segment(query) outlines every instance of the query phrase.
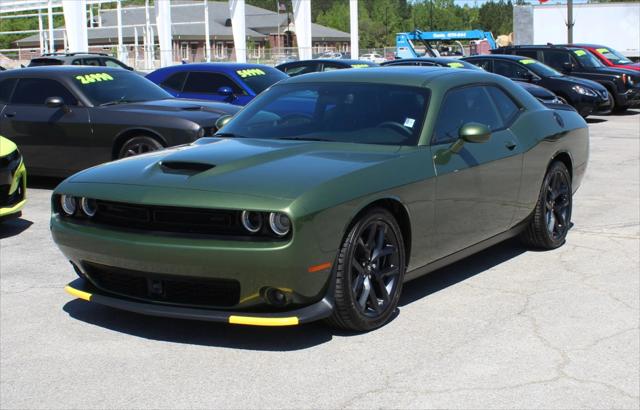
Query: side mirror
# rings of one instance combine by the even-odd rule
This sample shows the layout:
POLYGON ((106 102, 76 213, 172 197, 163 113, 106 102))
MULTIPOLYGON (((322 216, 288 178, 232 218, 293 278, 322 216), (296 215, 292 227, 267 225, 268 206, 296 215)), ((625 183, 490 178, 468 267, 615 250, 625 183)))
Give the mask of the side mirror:
POLYGON ((466 142, 473 143, 482 143, 486 142, 490 139, 491 133, 489 127, 483 124, 477 123, 468 123, 462 126, 459 131, 459 138, 466 142))
POLYGON ((49 108, 59 108, 64 106, 64 102, 62 98, 54 96, 55 97, 50 97, 45 100, 45 105, 49 108))
POLYGON ((562 70, 565 72, 571 72, 573 69, 573 64, 569 62, 565 62, 564 64, 563 62, 562 70))
POLYGON ((225 86, 221 86, 217 91, 218 94, 224 96, 231 96, 233 95, 233 91, 231 87, 225 86))
POLYGON ((134 68, 130 66, 125 66, 126 69, 130 71, 134 71, 134 68))
POLYGON ((522 78, 527 81, 530 82, 534 80, 534 77, 532 73, 527 71, 522 74, 522 78))
POLYGON ((216 120, 215 125, 217 129, 218 130, 219 130, 225 126, 232 118, 232 116, 230 115, 222 115, 216 120))

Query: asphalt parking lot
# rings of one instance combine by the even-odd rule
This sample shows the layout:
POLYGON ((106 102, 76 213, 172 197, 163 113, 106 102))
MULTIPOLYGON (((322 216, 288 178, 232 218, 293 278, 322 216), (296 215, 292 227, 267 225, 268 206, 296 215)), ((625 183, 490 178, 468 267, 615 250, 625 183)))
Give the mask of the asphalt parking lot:
POLYGON ((76 275, 50 239, 48 221, 52 181, 33 181, 22 218, 0 226, 0 408, 7 408, 519 408, 639 408, 640 334, 640 110, 630 110, 627 114, 591 119, 591 160, 583 185, 574 198, 573 225, 566 244, 553 252, 530 252, 511 240, 406 285, 397 317, 385 327, 367 334, 347 334, 316 324, 290 328, 254 328, 147 317, 74 300, 62 289, 76 275))

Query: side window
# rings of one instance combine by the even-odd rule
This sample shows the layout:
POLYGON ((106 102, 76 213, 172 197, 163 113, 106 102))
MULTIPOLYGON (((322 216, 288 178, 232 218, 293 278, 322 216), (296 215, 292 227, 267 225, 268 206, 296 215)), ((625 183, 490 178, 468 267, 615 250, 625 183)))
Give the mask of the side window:
POLYGON ((285 73, 289 75, 290 76, 295 76, 307 73, 316 72, 318 69, 318 64, 310 64, 306 65, 300 65, 290 66, 285 69, 285 73))
POLYGON ((18 82, 11 102, 14 104, 21 104, 44 105, 46 99, 50 97, 61 97, 67 105, 77 105, 78 103, 75 97, 61 84, 55 80, 32 78, 21 78, 18 82))
POLYGON ((485 59, 474 59, 470 61, 468 61, 475 65, 483 69, 488 72, 493 72, 492 67, 491 60, 485 59))
POLYGON ((84 61, 84 65, 91 66, 101 66, 100 60, 97 58, 85 58, 84 61))
POLYGON ((475 122, 487 125, 492 130, 502 128, 502 121, 498 114, 493 107, 492 102, 484 86, 472 86, 451 90, 445 95, 436 124, 432 141, 432 145, 453 142, 458 138, 458 130, 465 124, 471 122, 475 122))
POLYGON ((185 83, 183 91, 188 92, 212 94, 217 94, 217 90, 221 87, 229 87, 237 94, 245 94, 239 86, 226 76, 217 73, 195 72, 190 72, 185 83))
POLYGON ((125 68, 125 66, 119 62, 115 60, 107 58, 105 58, 104 60, 103 58, 104 65, 108 67, 123 68, 125 68))
POLYGON ((72 61, 72 65, 82 65, 82 60, 80 59, 75 59, 72 61))
POLYGON ((10 99, 13 89, 17 80, 15 79, 6 79, 2 81, 0 81, 0 103, 8 103, 10 99))
POLYGON ((571 64, 570 54, 566 52, 558 50, 546 50, 543 52, 544 58, 544 63, 560 71, 564 70, 565 63, 571 64))
POLYGON ((187 72, 179 72, 169 76, 160 85, 166 88, 170 89, 174 91, 181 91, 185 80, 187 76, 187 72))
POLYGON ((500 60, 494 60, 494 73, 510 78, 515 79, 526 79, 527 77, 528 70, 515 63, 510 61, 500 60))
POLYGON ((512 98, 507 95, 503 90, 497 87, 493 86, 488 86, 486 88, 495 104, 497 110, 501 116, 503 123, 507 124, 510 123, 519 111, 518 105, 514 102, 512 98))
POLYGON ((529 58, 535 59, 537 60, 538 59, 537 52, 536 50, 517 50, 517 55, 529 58))
POLYGON ((332 71, 347 68, 340 65, 328 63, 324 63, 323 66, 323 71, 332 71))

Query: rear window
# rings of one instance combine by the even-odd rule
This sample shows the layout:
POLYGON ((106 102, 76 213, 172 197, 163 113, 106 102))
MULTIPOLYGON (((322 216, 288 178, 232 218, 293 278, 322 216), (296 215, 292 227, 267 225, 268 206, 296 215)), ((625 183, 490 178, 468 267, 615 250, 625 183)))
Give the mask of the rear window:
POLYGON ((37 58, 31 60, 28 66, 31 67, 43 66, 58 65, 62 65, 63 61, 61 60, 49 58, 37 58))

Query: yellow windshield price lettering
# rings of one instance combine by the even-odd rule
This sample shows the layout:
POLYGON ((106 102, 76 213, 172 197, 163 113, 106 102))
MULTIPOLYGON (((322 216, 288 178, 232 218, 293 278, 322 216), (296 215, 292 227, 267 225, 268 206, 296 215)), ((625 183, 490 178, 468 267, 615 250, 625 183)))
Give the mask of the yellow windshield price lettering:
POLYGON ((586 52, 583 50, 574 50, 574 52, 577 56, 581 56, 586 55, 586 52))
POLYGON ((354 68, 365 68, 370 67, 366 64, 352 64, 351 67, 354 68))
POLYGON ((462 68, 465 66, 461 63, 457 62, 451 62, 446 65, 452 68, 462 68))
POLYGON ((609 53, 609 50, 606 48, 599 48, 597 49, 596 49, 599 53, 604 54, 609 53))
POLYGON ((94 74, 80 75, 74 77, 84 85, 89 84, 96 82, 110 81, 114 80, 112 76, 106 73, 92 73, 94 74))
POLYGON ((524 59, 519 61, 522 64, 526 64, 524 65, 531 64, 535 64, 536 62, 535 60, 531 59, 524 59))
POLYGON ((245 78, 255 76, 267 75, 266 74, 263 70, 259 69, 245 69, 243 70, 238 70, 237 73, 241 78, 245 78))

